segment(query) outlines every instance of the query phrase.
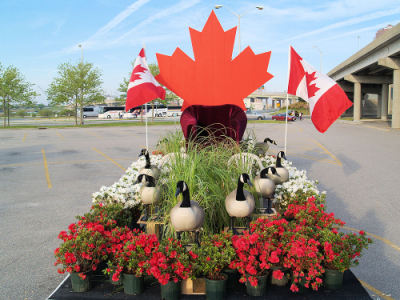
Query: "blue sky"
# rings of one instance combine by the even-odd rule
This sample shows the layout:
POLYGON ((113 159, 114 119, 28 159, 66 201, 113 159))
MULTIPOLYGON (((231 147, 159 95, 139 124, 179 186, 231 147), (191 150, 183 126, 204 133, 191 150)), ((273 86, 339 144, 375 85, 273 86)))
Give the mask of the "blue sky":
MULTIPOLYGON (((322 71, 327 72, 373 40, 378 29, 390 24, 394 25, 400 22, 400 8, 398 0, 348 0, 320 1, 303 0, 293 1, 239 1, 227 0, 217 1, 185 0, 181 1, 143 0, 51 0, 1 0, 0 5, 0 63, 4 65, 14 65, 24 74, 27 80, 35 84, 37 91, 42 94, 36 101, 46 103, 45 91, 57 72, 57 65, 66 62, 76 63, 80 60, 81 52, 77 45, 82 44, 85 61, 91 62, 103 72, 103 89, 107 94, 118 95, 117 89, 120 83, 131 71, 130 62, 134 60, 145 43, 149 63, 156 62, 155 52, 170 55, 178 46, 193 58, 188 27, 192 27, 198 30, 202 29, 211 11, 217 3, 224 6, 215 12, 224 29, 227 30, 237 25, 238 19, 231 11, 241 14, 241 45, 243 50, 248 45, 257 53, 272 51, 269 72, 275 76, 265 85, 266 91, 284 91, 287 86, 287 58, 288 46, 292 45, 301 56, 319 70, 320 64, 320 50, 322 54, 322 71), (261 4, 264 8, 261 12, 254 7, 261 4)), ((236 42, 233 56, 237 56, 238 46, 236 42)))

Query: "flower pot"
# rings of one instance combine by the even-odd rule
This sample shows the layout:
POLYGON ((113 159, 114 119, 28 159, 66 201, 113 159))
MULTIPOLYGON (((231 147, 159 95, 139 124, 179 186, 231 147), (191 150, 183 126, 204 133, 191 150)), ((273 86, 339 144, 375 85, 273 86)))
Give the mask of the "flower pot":
POLYGON ((246 290, 248 295, 253 296, 262 296, 265 294, 266 290, 268 276, 268 272, 267 274, 259 276, 254 276, 256 277, 258 282, 257 286, 253 287, 247 279, 246 283, 246 290))
POLYGON ((339 270, 325 269, 324 282, 325 288, 332 290, 340 289, 342 287, 343 283, 343 272, 337 271, 339 270))
POLYGON ((228 278, 228 276, 225 276, 225 279, 221 280, 211 280, 207 278, 206 279, 206 299, 209 300, 217 300, 224 299, 226 294, 226 289, 228 278))
POLYGON ((280 267, 272 267, 271 278, 271 284, 277 286, 282 286, 280 287, 286 286, 288 282, 288 278, 284 268, 280 267), (283 279, 278 279, 274 278, 273 273, 273 271, 277 271, 275 270, 279 270, 283 272, 284 274, 282 278, 283 279))
POLYGON ((175 300, 179 299, 181 290, 181 283, 179 280, 176 284, 174 281, 169 281, 167 284, 163 285, 161 285, 161 299, 164 300, 175 300))
POLYGON ((236 289, 238 285, 239 281, 239 275, 237 271, 238 270, 229 269, 225 269, 224 272, 228 277, 227 281, 226 286, 230 287, 229 288, 228 292, 236 289))
POLYGON ((142 293, 144 289, 143 287, 144 285, 143 277, 137 277, 133 274, 125 274, 124 272, 122 279, 124 289, 124 293, 130 295, 137 295, 142 293))
POLYGON ((80 273, 79 273, 74 272, 70 273, 72 288, 73 291, 76 292, 87 292, 90 288, 90 280, 88 275, 86 274, 85 273, 86 277, 87 278, 83 279, 79 276, 80 273))

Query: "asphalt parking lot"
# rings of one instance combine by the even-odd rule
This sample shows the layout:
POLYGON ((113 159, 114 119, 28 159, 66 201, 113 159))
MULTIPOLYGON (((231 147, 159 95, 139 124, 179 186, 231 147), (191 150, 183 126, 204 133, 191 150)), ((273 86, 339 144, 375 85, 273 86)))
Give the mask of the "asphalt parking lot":
MULTIPOLYGON (((45 299, 65 276, 57 274, 54 262, 53 251, 58 245, 57 234, 71 223, 76 215, 85 213, 91 205, 91 194, 104 185, 111 185, 124 173, 123 169, 136 159, 140 150, 145 144, 145 127, 95 127, 97 128, 35 129, 20 129, 0 130, 0 225, 2 229, 0 244, 0 268, 3 272, 0 278, 0 299, 45 299)), ((289 124, 287 157, 300 169, 306 169, 310 178, 320 180, 320 190, 327 190, 327 208, 344 220, 349 228, 362 229, 376 236, 375 242, 361 259, 360 266, 353 270, 375 299, 400 299, 400 288, 398 281, 400 274, 400 229, 398 222, 400 215, 398 190, 400 162, 398 157, 400 148, 400 131, 373 125, 360 125, 338 122, 324 134, 318 133, 308 119, 289 124)), ((259 140, 269 137, 277 140, 278 144, 270 149, 274 154, 283 148, 284 134, 283 124, 249 123, 247 128, 255 132, 259 140)), ((170 131, 177 130, 179 126, 149 126, 150 148, 154 147, 159 137, 170 131)))

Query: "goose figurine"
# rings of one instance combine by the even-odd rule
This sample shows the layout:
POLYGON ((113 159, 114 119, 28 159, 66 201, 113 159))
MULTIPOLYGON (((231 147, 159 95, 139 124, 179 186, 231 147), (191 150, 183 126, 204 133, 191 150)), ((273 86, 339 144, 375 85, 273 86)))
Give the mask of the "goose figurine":
POLYGON ((175 197, 176 196, 177 198, 179 194, 182 194, 182 200, 173 207, 170 213, 170 217, 171 223, 177 233, 179 240, 181 237, 181 233, 188 231, 196 231, 196 241, 198 244, 198 236, 199 232, 195 230, 200 228, 203 224, 204 220, 204 210, 199 205, 196 201, 190 200, 190 194, 189 189, 187 185, 184 181, 179 181, 177 184, 175 197))
POLYGON ((255 207, 255 203, 254 198, 251 193, 243 189, 244 184, 246 183, 250 186, 252 186, 249 175, 244 173, 239 176, 238 182, 237 189, 233 190, 225 199, 225 207, 230 217, 230 225, 229 229, 235 232, 234 223, 234 218, 248 218, 252 213, 255 207))
POLYGON ((145 221, 148 219, 147 210, 148 206, 149 206, 155 203, 159 200, 160 196, 160 188, 155 186, 155 180, 152 176, 145 174, 140 174, 137 179, 136 183, 142 183, 142 185, 139 191, 140 196, 142 202, 144 206, 144 215, 142 219, 140 220, 145 221))
POLYGON ((145 167, 140 170, 139 173, 140 174, 146 174, 153 177, 156 181, 158 179, 160 174, 160 170, 155 166, 152 166, 151 163, 149 153, 147 149, 142 149, 138 157, 145 156, 146 162, 146 163, 145 167))
MULTIPOLYGON (((269 167, 264 169, 260 172, 260 175, 255 177, 254 182, 255 187, 256 191, 260 194, 263 200, 266 199, 268 200, 267 211, 266 209, 267 214, 272 214, 273 210, 271 209, 272 203, 272 199, 271 199, 274 194, 275 190, 275 184, 273 180, 268 177, 271 176, 278 176, 280 177, 277 173, 276 169, 273 167, 269 167)), ((264 201, 261 202, 264 203, 264 201)))
POLYGON ((276 145, 278 144, 273 140, 269 138, 265 138, 263 142, 259 142, 255 144, 255 150, 257 155, 262 157, 263 155, 264 157, 269 148, 269 143, 276 145))
POLYGON ((276 184, 281 184, 289 180, 289 174, 288 170, 284 167, 282 165, 281 160, 286 158, 284 151, 280 151, 277 156, 275 170, 276 168, 276 171, 279 176, 271 175, 270 177, 275 183, 276 184))

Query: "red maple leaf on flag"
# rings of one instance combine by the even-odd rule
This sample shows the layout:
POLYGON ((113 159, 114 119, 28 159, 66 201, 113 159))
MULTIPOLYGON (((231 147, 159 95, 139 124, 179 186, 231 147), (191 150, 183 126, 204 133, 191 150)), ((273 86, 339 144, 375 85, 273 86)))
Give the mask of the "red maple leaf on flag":
POLYGON ((183 109, 192 105, 201 105, 214 106, 232 104, 240 107, 244 110, 246 109, 242 100, 274 76, 267 72, 271 52, 255 55, 249 46, 232 60, 232 55, 237 27, 224 31, 213 10, 202 31, 197 31, 189 27, 195 60, 193 60, 177 47, 172 56, 157 54, 160 74, 155 78, 161 83, 184 100, 183 109))
POLYGON ((316 80, 316 72, 310 73, 305 72, 307 87, 308 97, 310 98, 314 96, 319 89, 314 82, 312 85, 311 83, 316 80))
POLYGON ((136 66, 133 70, 131 75, 130 82, 134 81, 138 79, 142 79, 141 78, 139 73, 142 73, 148 69, 144 68, 143 68, 140 64, 136 66))

